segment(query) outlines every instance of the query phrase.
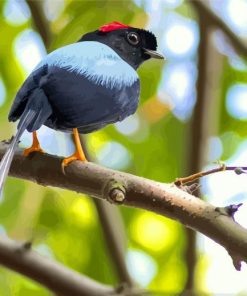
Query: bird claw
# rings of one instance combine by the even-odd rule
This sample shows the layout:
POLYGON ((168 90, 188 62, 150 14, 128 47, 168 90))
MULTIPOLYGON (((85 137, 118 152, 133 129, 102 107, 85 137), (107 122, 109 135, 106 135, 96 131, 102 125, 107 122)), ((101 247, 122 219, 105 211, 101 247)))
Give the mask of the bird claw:
POLYGON ((62 171, 64 175, 65 173, 65 167, 66 167, 72 162, 76 160, 83 161, 83 162, 87 161, 87 160, 79 155, 79 153, 74 153, 74 154, 68 157, 63 159, 61 167, 62 167, 62 171))
POLYGON ((23 155, 26 157, 30 155, 31 153, 36 152, 45 153, 45 152, 44 150, 39 147, 41 146, 31 146, 31 147, 24 150, 23 155))
POLYGON ((37 136, 37 132, 35 130, 32 134, 33 138, 33 141, 31 147, 28 148, 24 150, 23 154, 25 157, 30 156, 28 155, 34 152, 46 153, 45 152, 45 151, 41 149, 39 141, 37 136))

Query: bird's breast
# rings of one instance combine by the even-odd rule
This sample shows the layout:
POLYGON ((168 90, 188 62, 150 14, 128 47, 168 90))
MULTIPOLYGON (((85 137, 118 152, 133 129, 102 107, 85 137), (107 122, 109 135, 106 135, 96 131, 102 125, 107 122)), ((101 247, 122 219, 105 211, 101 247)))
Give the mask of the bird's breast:
POLYGON ((73 71, 53 66, 50 70, 50 74, 44 87, 54 111, 54 123, 58 126, 54 127, 60 130, 61 126, 66 127, 88 127, 89 124, 93 131, 100 125, 104 125, 122 120, 136 111, 139 99, 140 87, 138 78, 133 84, 122 83, 120 88, 120 82, 100 77, 96 78, 99 80, 91 79, 88 76, 79 74, 73 71))
POLYGON ((85 41, 72 44, 56 50, 48 55, 36 68, 47 67, 48 70, 46 82, 42 85, 53 108, 53 115, 49 122, 49 126, 58 129, 64 129, 74 127, 83 127, 87 130, 94 130, 101 126, 121 120, 136 111, 139 99, 139 78, 136 71, 126 62, 112 49, 108 46, 99 42, 89 41, 85 41))
POLYGON ((68 45, 49 54, 47 57, 38 67, 47 64, 51 68, 54 66, 82 76, 83 78, 87 78, 93 83, 97 85, 101 85, 107 88, 113 89, 114 88, 122 89, 124 87, 129 87, 135 83, 138 79, 138 73, 112 49, 108 46, 102 43, 94 41, 86 41, 84 42, 80 42, 68 45))

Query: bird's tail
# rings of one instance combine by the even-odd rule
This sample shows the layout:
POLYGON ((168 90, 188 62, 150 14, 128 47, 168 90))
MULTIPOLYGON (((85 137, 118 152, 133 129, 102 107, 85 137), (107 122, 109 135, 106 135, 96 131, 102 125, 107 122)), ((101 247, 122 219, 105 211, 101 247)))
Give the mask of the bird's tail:
POLYGON ((15 149, 18 144, 20 138, 23 133, 26 129, 30 132, 32 132, 39 129, 49 117, 52 113, 52 108, 46 95, 42 88, 36 88, 29 96, 28 101, 22 114, 21 115, 20 120, 17 127, 17 131, 0 163, 0 193, 1 195, 2 188, 5 180, 8 174, 11 163, 14 155, 15 149))
POLYGON ((35 116, 36 112, 33 110, 25 110, 21 118, 16 135, 13 138, 0 163, 0 194, 1 194, 3 186, 9 171, 12 160, 14 155, 15 149, 18 144, 20 138, 23 133, 35 116))

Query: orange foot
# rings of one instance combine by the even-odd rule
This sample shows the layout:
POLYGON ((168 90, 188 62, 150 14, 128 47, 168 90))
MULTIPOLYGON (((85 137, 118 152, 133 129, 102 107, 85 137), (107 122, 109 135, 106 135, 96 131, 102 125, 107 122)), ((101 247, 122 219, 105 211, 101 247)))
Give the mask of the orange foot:
POLYGON ((35 146, 32 145, 31 147, 24 150, 23 155, 26 157, 30 154, 34 152, 37 152, 44 153, 44 150, 41 149, 39 145, 39 147, 35 146))
POLYGON ((74 141, 75 143, 76 148, 76 152, 70 156, 64 159, 62 163, 62 171, 65 175, 65 167, 69 165, 72 161, 77 160, 83 161, 83 162, 87 161, 81 145, 81 144, 78 131, 77 128, 73 128, 74 141))
POLYGON ((33 152, 39 152, 44 153, 44 152, 41 148, 38 140, 36 131, 34 131, 33 134, 33 142, 30 148, 24 150, 23 155, 27 157, 27 156, 33 152))
POLYGON ((75 153, 68 157, 63 159, 62 164, 62 170, 64 174, 65 172, 65 170, 64 170, 66 166, 68 166, 72 161, 79 160, 84 162, 87 161, 84 155, 83 153, 83 155, 77 152, 75 152, 75 153))

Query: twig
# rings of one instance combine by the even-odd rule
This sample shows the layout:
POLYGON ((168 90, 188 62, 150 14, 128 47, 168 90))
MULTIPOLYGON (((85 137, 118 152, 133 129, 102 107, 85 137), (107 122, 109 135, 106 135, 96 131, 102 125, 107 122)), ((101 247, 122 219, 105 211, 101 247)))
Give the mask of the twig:
MULTIPOLYGON (((243 261, 247 261, 247 230, 235 223, 230 216, 223 215, 211 205, 178 188, 175 184, 170 184, 160 183, 129 174, 116 171, 102 167, 93 163, 76 161, 70 164, 66 169, 66 175, 62 174, 61 166, 62 158, 46 154, 34 153, 28 157, 22 156, 23 150, 18 149, 14 158, 10 171, 10 175, 32 181, 44 186, 54 186, 92 195, 96 198, 105 199, 112 203, 135 207, 149 210, 158 214, 166 216, 179 221, 185 225, 198 231, 209 237, 233 253, 238 255, 243 261), (123 198, 118 200, 118 196, 123 198)), ((0 143, 0 157, 2 157, 6 149, 6 144, 0 143)))
POLYGON ((34 280, 38 282, 60 296, 69 296, 67 295, 80 296, 84 295, 91 296, 103 296, 116 295, 115 288, 101 284, 65 267, 61 264, 54 262, 47 258, 41 256, 36 252, 31 250, 29 243, 27 249, 27 244, 19 243, 13 241, 6 237, 0 236, 0 264, 1 264, 34 280))
POLYGON ((239 175, 245 173, 247 173, 247 167, 243 166, 244 167, 230 166, 223 165, 219 166, 221 167, 211 169, 204 171, 202 171, 186 177, 178 178, 174 183, 175 185, 180 186, 194 181, 202 177, 219 172, 226 171, 233 171, 237 174, 239 175))

